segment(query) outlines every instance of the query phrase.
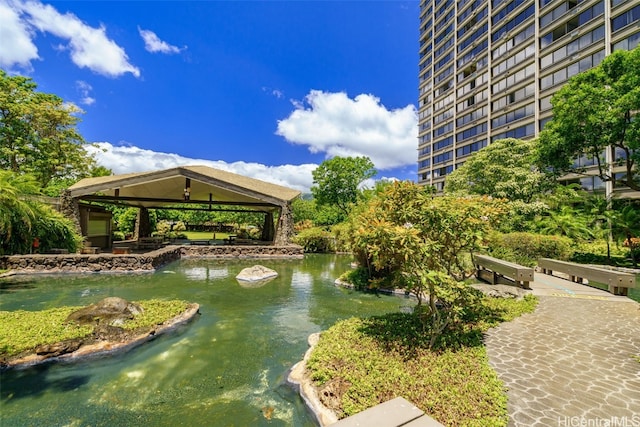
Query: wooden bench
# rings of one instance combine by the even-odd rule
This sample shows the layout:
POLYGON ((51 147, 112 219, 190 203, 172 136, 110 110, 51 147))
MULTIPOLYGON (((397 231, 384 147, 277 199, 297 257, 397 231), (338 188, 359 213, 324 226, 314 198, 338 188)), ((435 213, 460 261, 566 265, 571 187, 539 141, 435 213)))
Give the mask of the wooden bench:
POLYGON ((48 253, 53 254, 69 254, 69 250, 68 249, 60 248, 51 248, 48 253))
POLYGON ((608 291, 615 295, 628 295, 628 288, 635 288, 635 276, 631 274, 588 265, 574 263, 546 258, 540 258, 538 261, 538 267, 546 274, 553 275, 554 270, 568 275, 572 282, 583 284, 584 279, 604 284, 608 286, 608 291))
POLYGON ((496 258, 486 255, 474 255, 474 263, 476 267, 476 278, 487 281, 492 284, 500 283, 513 284, 519 285, 525 289, 530 289, 529 283, 534 280, 534 272, 533 268, 523 266, 507 261, 496 258))
POLYGON ((210 241, 209 240, 205 240, 201 239, 203 240, 190 240, 190 244, 193 245, 205 246, 210 245, 210 241))
POLYGON ((100 253, 100 247, 90 246, 83 246, 85 247, 81 248, 81 254, 96 254, 100 253))

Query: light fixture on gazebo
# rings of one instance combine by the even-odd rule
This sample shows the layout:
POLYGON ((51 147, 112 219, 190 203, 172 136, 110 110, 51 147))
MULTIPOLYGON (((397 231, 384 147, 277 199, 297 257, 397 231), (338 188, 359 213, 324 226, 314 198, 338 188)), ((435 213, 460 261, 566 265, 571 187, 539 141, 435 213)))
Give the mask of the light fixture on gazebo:
POLYGON ((191 190, 190 183, 190 179, 188 178, 186 178, 184 192, 184 201, 189 201, 190 199, 191 190))

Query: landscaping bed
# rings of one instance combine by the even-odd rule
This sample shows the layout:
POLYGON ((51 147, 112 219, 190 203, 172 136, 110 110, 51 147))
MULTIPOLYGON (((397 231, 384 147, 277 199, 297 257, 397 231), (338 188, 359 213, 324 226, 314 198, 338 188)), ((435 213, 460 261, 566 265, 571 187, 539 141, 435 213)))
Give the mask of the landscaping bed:
POLYGON ((29 366, 47 361, 69 359, 127 349, 140 344, 193 319, 198 311, 199 305, 177 300, 146 300, 136 303, 143 309, 143 313, 139 314, 117 326, 112 326, 98 322, 94 325, 86 325, 68 321, 69 315, 84 307, 63 307, 40 311, 0 311, 0 368, 29 366))
POLYGON ((534 310, 537 303, 536 297, 527 296, 521 300, 502 299, 485 297, 481 307, 463 329, 443 336, 437 347, 430 349, 422 323, 411 313, 398 313, 364 319, 352 318, 338 323, 322 334, 307 363, 307 373, 313 381, 321 402, 341 419, 398 396, 406 398, 439 422, 449 426, 506 426, 508 421, 504 386, 490 366, 482 340, 482 333, 494 325, 534 310))

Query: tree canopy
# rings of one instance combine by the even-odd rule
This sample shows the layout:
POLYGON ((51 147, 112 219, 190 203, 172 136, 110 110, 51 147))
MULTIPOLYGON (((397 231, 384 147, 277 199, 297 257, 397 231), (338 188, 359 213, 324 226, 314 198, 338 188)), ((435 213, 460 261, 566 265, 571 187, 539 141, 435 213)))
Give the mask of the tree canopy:
POLYGON ((311 187, 311 191, 316 201, 319 205, 332 205, 336 207, 347 217, 350 205, 357 202, 361 193, 359 187, 365 180, 371 178, 377 173, 371 160, 367 157, 335 157, 323 162, 312 172, 314 185, 311 187))
POLYGON ((41 187, 47 187, 52 180, 83 177, 88 175, 90 170, 95 166, 95 161, 83 148, 85 141, 76 128, 79 119, 77 115, 81 110, 74 105, 63 101, 59 96, 36 91, 37 86, 31 78, 20 76, 10 76, 4 71, 0 69, 0 168, 22 174, 33 174, 41 187))
POLYGON ((543 170, 548 170, 554 174, 575 173, 585 173, 584 167, 574 161, 583 156, 588 160, 593 159, 598 169, 598 174, 603 181, 612 181, 616 184, 640 191, 640 171, 637 167, 640 156, 640 121, 637 116, 640 109, 640 46, 631 51, 617 51, 606 57, 600 65, 575 76, 552 97, 553 118, 541 133, 538 150, 538 161, 543 170), (605 154, 608 147, 613 147, 612 165, 624 166, 625 173, 620 174, 611 174, 605 154))
POLYGON ((510 138, 496 141, 470 156, 466 162, 447 177, 445 192, 450 194, 460 192, 467 194, 484 195, 529 203, 538 194, 548 186, 549 181, 535 166, 535 140, 522 140, 510 138))

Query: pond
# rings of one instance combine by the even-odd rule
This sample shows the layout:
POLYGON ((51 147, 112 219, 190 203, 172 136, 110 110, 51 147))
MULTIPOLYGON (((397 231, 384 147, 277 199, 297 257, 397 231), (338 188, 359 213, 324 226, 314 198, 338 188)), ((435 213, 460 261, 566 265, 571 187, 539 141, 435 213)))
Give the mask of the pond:
POLYGON ((349 269, 350 257, 337 255, 306 255, 303 260, 234 260, 186 259, 173 263, 154 273, 118 275, 114 274, 18 276, 0 281, 0 310, 38 310, 67 305, 87 305, 109 296, 118 296, 133 301, 152 298, 181 299, 200 304, 201 315, 188 325, 173 333, 160 337, 126 353, 74 363, 57 364, 53 363, 22 370, 4 371, 0 379, 0 426, 114 426, 137 425, 160 426, 314 426, 314 422, 299 396, 284 383, 288 370, 301 359, 308 347, 307 338, 310 334, 326 329, 338 320, 354 316, 366 316, 396 311, 413 303, 406 298, 359 293, 333 286, 334 279, 349 269), (242 268, 260 264, 278 271, 278 278, 260 287, 242 287, 235 278, 242 268))

